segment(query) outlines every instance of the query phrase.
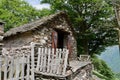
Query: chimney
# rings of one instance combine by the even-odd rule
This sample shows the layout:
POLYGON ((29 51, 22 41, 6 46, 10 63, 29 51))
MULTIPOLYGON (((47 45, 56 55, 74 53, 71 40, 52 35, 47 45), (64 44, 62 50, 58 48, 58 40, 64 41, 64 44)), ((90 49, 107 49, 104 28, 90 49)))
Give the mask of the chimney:
POLYGON ((0 20, 0 55, 2 55, 2 51, 3 41, 2 43, 3 39, 4 35, 3 37, 4 31, 4 25, 5 23, 4 22, 0 20))

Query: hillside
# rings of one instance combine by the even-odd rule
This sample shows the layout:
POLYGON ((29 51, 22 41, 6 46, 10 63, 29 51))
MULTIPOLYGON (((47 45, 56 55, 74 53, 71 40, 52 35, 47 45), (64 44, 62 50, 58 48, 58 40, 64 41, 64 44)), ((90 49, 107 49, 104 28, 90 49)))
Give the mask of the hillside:
POLYGON ((102 53, 99 57, 105 61, 112 70, 113 72, 118 73, 120 72, 120 60, 119 47, 117 46, 114 46, 106 48, 105 52, 102 52, 102 53))

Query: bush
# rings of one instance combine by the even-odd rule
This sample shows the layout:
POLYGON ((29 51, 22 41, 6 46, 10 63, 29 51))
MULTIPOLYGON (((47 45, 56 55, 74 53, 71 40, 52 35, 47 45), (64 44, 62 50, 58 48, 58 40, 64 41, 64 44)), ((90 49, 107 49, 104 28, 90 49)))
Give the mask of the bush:
MULTIPOLYGON (((95 71, 96 71, 101 74, 108 78, 108 80, 114 80, 115 78, 115 76, 111 69, 110 69, 104 61, 100 59, 95 55, 93 57, 92 55, 92 60, 94 67, 95 71)), ((106 80, 107 80, 107 79, 106 78, 106 80)))
POLYGON ((120 73, 116 73, 115 75, 117 79, 118 77, 120 80, 120 73))

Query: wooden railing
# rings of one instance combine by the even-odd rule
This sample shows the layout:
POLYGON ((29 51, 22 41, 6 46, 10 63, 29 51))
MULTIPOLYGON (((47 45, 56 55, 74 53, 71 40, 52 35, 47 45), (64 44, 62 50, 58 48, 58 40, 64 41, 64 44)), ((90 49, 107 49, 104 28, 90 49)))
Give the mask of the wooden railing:
POLYGON ((90 55, 80 55, 78 58, 79 61, 85 62, 92 61, 90 59, 90 55))
POLYGON ((32 50, 31 54, 32 56, 31 60, 32 58, 32 68, 34 67, 33 72, 39 74, 46 76, 52 76, 54 77, 65 76, 66 70, 68 63, 68 52, 70 52, 66 49, 59 49, 43 48, 39 46, 39 47, 34 46, 37 44, 33 43, 32 42, 32 47, 31 52, 32 50))
POLYGON ((17 48, 8 49, 4 49, 4 55, 0 55, 0 80, 35 80, 35 76, 34 74, 36 73, 41 74, 47 76, 61 77, 65 77, 69 74, 66 75, 66 70, 68 63, 68 57, 69 51, 66 49, 58 49, 46 48, 40 47, 40 44, 39 46, 35 43, 31 43, 31 47, 17 48), (31 54, 29 54, 30 52, 31 50, 31 54))
POLYGON ((68 54, 67 56, 68 52, 66 49, 61 50, 63 49, 56 49, 56 52, 54 53, 55 50, 54 49, 46 48, 39 48, 38 51, 39 49, 38 54, 38 59, 37 64, 36 71, 45 72, 54 74, 65 75, 66 69, 67 60, 68 54))
POLYGON ((0 80, 31 80, 31 77, 30 70, 31 72, 30 67, 30 55, 24 56, 25 55, 19 56, 15 57, 17 56, 4 56, 6 55, 2 56, 1 54, 0 59, 0 80))

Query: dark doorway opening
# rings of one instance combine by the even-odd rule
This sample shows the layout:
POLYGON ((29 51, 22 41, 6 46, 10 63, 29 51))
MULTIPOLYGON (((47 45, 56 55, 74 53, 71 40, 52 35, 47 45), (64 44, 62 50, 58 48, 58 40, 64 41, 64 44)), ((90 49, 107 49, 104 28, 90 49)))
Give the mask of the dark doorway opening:
POLYGON ((64 34, 62 32, 58 32, 58 45, 57 43, 58 47, 59 48, 63 48, 64 44, 64 34))
POLYGON ((57 44, 57 48, 59 48, 63 49, 64 48, 66 43, 66 39, 69 34, 70 33, 60 30, 56 30, 56 31, 58 35, 57 44))

